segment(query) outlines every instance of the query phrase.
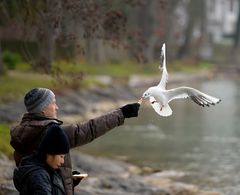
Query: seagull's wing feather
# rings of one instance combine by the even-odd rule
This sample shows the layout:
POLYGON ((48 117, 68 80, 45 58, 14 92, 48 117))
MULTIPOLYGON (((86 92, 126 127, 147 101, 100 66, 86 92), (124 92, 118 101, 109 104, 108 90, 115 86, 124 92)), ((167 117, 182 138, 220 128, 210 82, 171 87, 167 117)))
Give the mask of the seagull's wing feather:
POLYGON ((196 89, 188 87, 178 87, 180 88, 170 89, 172 90, 167 90, 166 93, 168 99, 168 103, 169 102, 174 99, 185 98, 190 98, 197 104, 204 107, 205 106, 215 105, 216 104, 220 102, 221 100, 212 96, 206 94, 196 89))
POLYGON ((168 102, 169 102, 175 99, 180 99, 189 98, 188 90, 184 87, 178 87, 180 88, 176 88, 168 90, 165 93, 168 100, 168 102))
POLYGON ((168 74, 166 66, 166 51, 165 42, 162 47, 160 58, 160 64, 159 69, 163 70, 162 71, 162 75, 161 80, 158 85, 158 87, 165 89, 166 89, 166 85, 168 81, 168 74))

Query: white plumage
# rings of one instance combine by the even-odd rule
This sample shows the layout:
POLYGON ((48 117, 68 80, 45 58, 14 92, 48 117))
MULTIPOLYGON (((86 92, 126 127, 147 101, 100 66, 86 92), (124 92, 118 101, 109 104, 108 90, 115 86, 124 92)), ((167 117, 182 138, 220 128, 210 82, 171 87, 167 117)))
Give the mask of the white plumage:
POLYGON ((160 64, 159 69, 163 70, 162 71, 162 76, 161 80, 157 86, 154 86, 147 89, 143 94, 141 99, 144 99, 149 98, 149 100, 152 106, 157 113, 162 116, 168 116, 172 115, 172 110, 169 105, 169 102, 175 99, 189 98, 195 102, 197 104, 204 107, 205 106, 215 105, 221 101, 220 99, 213 97, 193 88, 184 86, 168 90, 166 90, 166 85, 168 81, 168 73, 166 67, 166 49, 165 42, 162 47, 160 60, 160 64))

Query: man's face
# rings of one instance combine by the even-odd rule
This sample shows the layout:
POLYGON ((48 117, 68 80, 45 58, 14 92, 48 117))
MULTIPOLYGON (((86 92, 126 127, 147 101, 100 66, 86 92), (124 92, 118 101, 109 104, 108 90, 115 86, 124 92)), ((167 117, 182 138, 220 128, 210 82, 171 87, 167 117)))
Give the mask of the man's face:
POLYGON ((47 159, 46 161, 48 165, 54 169, 58 169, 64 162, 65 155, 64 154, 58 155, 53 155, 47 154, 47 159))
POLYGON ((53 118, 57 118, 57 113, 58 107, 56 103, 56 99, 54 97, 54 99, 48 106, 43 109, 43 112, 46 117, 53 118))

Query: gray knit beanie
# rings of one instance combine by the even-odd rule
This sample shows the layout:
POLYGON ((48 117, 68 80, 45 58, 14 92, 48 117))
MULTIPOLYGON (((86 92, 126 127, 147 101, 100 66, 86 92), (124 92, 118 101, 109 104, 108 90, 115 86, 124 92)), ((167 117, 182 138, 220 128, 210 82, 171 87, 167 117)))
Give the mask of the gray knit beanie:
POLYGON ((33 113, 37 113, 42 112, 44 108, 50 104, 54 99, 55 97, 54 93, 50 90, 46 88, 36 88, 32 89, 25 95, 24 102, 26 108, 28 112, 33 113))

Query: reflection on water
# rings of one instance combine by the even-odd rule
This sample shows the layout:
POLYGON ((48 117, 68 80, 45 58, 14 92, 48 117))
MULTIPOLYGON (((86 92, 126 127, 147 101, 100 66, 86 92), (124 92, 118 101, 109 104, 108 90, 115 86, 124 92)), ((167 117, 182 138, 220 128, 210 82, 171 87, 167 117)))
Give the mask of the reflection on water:
POLYGON ((221 103, 215 107, 205 108, 200 107, 189 100, 180 100, 169 103, 173 110, 173 116, 166 118, 158 116, 149 105, 142 106, 138 118, 134 119, 126 120, 125 125, 117 128, 106 135, 83 147, 79 150, 93 154, 111 157, 125 157, 130 161, 140 165, 149 166, 159 169, 175 169, 188 172, 189 176, 185 178, 185 180, 207 189, 219 191, 227 195, 240 195, 240 178, 237 173, 240 169, 239 157, 240 153, 240 106, 239 102, 240 98, 240 81, 224 80, 221 79, 193 85, 192 86, 212 95, 222 99, 221 103))

